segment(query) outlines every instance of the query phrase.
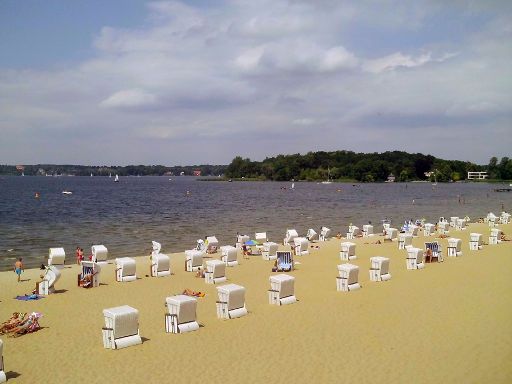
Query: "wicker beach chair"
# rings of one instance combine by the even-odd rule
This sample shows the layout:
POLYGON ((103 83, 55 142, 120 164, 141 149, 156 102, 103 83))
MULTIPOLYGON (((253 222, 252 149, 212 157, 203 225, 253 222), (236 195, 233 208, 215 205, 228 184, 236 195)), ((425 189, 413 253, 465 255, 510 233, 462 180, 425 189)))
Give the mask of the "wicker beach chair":
POLYGON ((48 265, 50 265, 54 266, 58 268, 63 268, 63 267, 65 263, 65 253, 64 248, 50 248, 49 251, 48 265))
POLYGON ((298 234, 296 230, 294 229, 287 229, 283 243, 284 245, 288 245, 292 243, 295 238, 298 237, 298 234))
POLYGON ((331 235, 331 231, 332 232, 330 228, 324 226, 321 228, 319 240, 322 241, 327 241, 331 235))
POLYGON ((278 251, 276 252, 277 260, 277 271, 282 272, 286 272, 290 271, 294 269, 293 255, 292 252, 288 251, 278 251))
POLYGON ((225 319, 231 319, 241 317, 248 314, 245 303, 245 288, 239 285, 233 284, 229 284, 217 287, 218 297, 219 301, 216 301, 217 313, 218 318, 225 319))
POLYGON ((95 262, 91 261, 87 261, 83 260, 81 263, 81 272, 78 276, 77 286, 85 288, 90 288, 99 287, 100 281, 100 276, 101 268, 99 264, 95 262))
POLYGON ((213 284, 222 283, 226 281, 226 266, 225 262, 218 260, 206 260, 206 270, 204 275, 205 277, 205 282, 209 284, 213 284))
POLYGON ((447 240, 448 244, 447 249, 447 255, 450 257, 455 257, 462 256, 461 245, 462 247, 462 240, 457 238, 448 238, 447 240))
POLYGON ((237 258, 238 254, 238 250, 234 247, 229 245, 228 246, 224 246, 220 247, 221 251, 221 259, 225 264, 227 266, 232 267, 238 265, 238 261, 237 258))
POLYGON ((135 281, 137 277, 136 276, 136 263, 135 259, 127 257, 117 258, 115 260, 116 269, 115 267, 116 277, 116 281, 121 282, 128 282, 135 281))
POLYGON ((308 241, 314 241, 319 239, 319 237, 317 233, 314 229, 310 228, 310 230, 309 228, 306 235, 306 239, 308 239, 308 241))
POLYGON ((356 290, 361 287, 358 281, 359 267, 352 264, 347 263, 343 264, 337 266, 339 275, 336 279, 337 285, 337 290, 340 291, 347 292, 356 290))
POLYGON ((106 263, 108 258, 108 249, 103 245, 93 245, 91 248, 92 257, 92 261, 97 263, 100 262, 106 263))
POLYGON ((104 348, 109 349, 119 349, 141 344, 142 340, 139 333, 139 313, 136 309, 126 305, 122 306, 105 309, 103 311, 105 325, 102 329, 103 341, 104 348))
POLYGON ((268 291, 269 300, 269 304, 283 305, 295 303, 297 300, 294 293, 294 287, 295 277, 285 274, 280 274, 278 275, 270 276, 269 280, 271 287, 268 291))
POLYGON ((437 262, 441 262, 444 261, 440 244, 437 242, 426 242, 425 245, 425 261, 428 262, 432 262, 434 258, 437 262))
POLYGON ((167 297, 165 301, 166 306, 165 321, 165 331, 168 333, 184 333, 194 331, 199 329, 199 325, 197 321, 197 316, 196 312, 197 306, 197 300, 196 298, 184 295, 177 295, 175 296, 167 297))
POLYGON ((49 265, 51 266, 46 267, 45 272, 43 278, 41 282, 36 283, 36 287, 35 290, 37 294, 44 295, 48 295, 55 292, 55 283, 59 280, 61 276, 61 271, 53 265, 49 265))
POLYGON ((263 243, 262 256, 263 260, 276 260, 277 258, 278 244, 273 242, 265 242, 267 243, 263 243))
POLYGON ((307 238, 305 237, 297 237, 293 239, 295 255, 299 256, 308 255, 309 253, 309 242, 307 238))
POLYGON ((422 249, 411 246, 407 246, 406 249, 407 253, 406 262, 407 269, 410 270, 423 269, 425 266, 423 259, 424 258, 424 254, 422 249))
POLYGON ((203 257, 204 253, 200 251, 196 250, 188 250, 186 251, 185 252, 185 270, 188 272, 196 271, 202 268, 203 261, 203 257))
POLYGON ((4 364, 3 355, 3 342, 0 338, 0 383, 2 383, 6 382, 7 378, 6 377, 4 364))
POLYGON ((219 245, 219 243, 216 237, 214 236, 208 236, 206 239, 207 246, 206 247, 206 253, 210 254, 215 253, 216 253, 219 245))
POLYGON ((341 249, 339 254, 342 261, 346 261, 353 260, 357 259, 356 252, 356 244, 351 242, 342 242, 340 245, 341 249))
POLYGON ((160 253, 161 249, 161 244, 155 241, 152 241, 151 266, 151 277, 162 277, 171 275, 170 260, 170 256, 160 253))
POLYGON ((386 281, 391 279, 391 275, 389 272, 390 259, 385 257, 380 256, 370 257, 370 262, 371 266, 369 272, 371 282, 372 281, 386 281))

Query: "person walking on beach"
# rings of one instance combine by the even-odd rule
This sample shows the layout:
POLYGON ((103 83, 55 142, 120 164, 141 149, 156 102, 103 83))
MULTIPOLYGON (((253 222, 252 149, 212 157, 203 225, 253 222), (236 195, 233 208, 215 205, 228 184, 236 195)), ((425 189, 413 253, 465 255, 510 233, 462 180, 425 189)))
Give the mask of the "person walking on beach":
POLYGON ((17 275, 18 282, 20 282, 21 278, 21 274, 23 270, 24 272, 24 266, 22 260, 22 258, 19 258, 15 263, 14 270, 17 275))

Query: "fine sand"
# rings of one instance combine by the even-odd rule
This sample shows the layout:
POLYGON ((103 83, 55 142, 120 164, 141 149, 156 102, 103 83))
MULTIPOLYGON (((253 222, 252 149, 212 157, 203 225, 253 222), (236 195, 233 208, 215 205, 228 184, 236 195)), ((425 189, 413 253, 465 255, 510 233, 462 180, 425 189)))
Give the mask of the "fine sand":
MULTIPOLYGON (((375 245, 363 243, 383 238, 355 239, 358 260, 350 262, 360 267, 359 280, 363 288, 349 293, 336 291, 337 264, 341 264, 339 256, 340 240, 336 239, 323 243, 309 255, 295 258, 300 263, 292 274, 295 278, 297 303, 281 307, 269 305, 267 294, 272 263, 254 255, 248 261, 239 256, 240 266, 227 269, 228 282, 246 286, 247 316, 232 320, 216 319, 216 287, 184 271, 184 253, 171 255, 174 276, 159 278, 149 278, 149 256, 137 259, 138 280, 130 283, 115 283, 113 263, 102 268, 100 288, 86 289, 76 287, 78 265, 64 267, 55 293, 39 301, 25 302, 14 300, 15 296, 30 292, 39 278, 40 270, 27 270, 22 276, 23 282, 17 284, 14 272, 0 272, 0 321, 6 320, 14 311, 43 313, 41 331, 15 338, 3 335, 5 368, 9 383, 157 383, 161 382, 200 383, 288 382, 293 383, 375 382, 434 383, 512 383, 512 275, 512 242, 484 246, 481 251, 469 251, 469 232, 481 232, 488 243, 489 229, 486 224, 473 224, 464 231, 451 231, 449 235, 463 239, 463 257, 446 257, 446 239, 441 239, 445 261, 426 265, 424 270, 406 271, 405 250, 399 250, 396 242, 375 245), (105 350, 102 343, 103 309, 126 304, 138 309, 143 344, 120 350, 105 350), (164 298, 180 292, 185 288, 206 292, 206 297, 198 299, 198 320, 202 327, 198 331, 184 334, 166 334, 164 328, 164 298), (369 282, 369 257, 378 255, 390 257, 391 281, 369 282)), ((426 239, 421 234, 412 244, 423 249, 426 239)), ((512 235, 512 223, 501 227, 508 236, 512 235)), ((68 249, 67 262, 74 262, 74 253, 68 249)))

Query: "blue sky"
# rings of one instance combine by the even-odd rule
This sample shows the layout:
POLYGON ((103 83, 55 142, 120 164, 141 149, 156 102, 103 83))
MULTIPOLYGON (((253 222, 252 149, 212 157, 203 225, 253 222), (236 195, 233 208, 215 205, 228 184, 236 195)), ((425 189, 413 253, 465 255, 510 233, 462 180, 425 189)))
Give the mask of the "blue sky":
POLYGON ((399 1, 271 0, 187 1, 24 1, 2 0, 0 10, 0 163, 166 164, 228 163, 236 154, 258 160, 275 154, 344 149, 362 152, 394 150, 429 153, 444 158, 487 163, 491 156, 512 156, 512 2, 503 1, 424 1, 406 2, 399 1))

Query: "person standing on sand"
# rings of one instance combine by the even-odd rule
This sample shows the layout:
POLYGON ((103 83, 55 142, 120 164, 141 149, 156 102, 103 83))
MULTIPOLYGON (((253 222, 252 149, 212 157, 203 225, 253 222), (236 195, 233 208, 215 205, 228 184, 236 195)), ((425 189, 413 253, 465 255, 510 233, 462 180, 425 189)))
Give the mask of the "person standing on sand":
POLYGON ((22 258, 19 258, 15 263, 14 270, 17 275, 18 279, 17 281, 20 282, 21 276, 22 271, 24 271, 24 266, 22 262, 22 258))

